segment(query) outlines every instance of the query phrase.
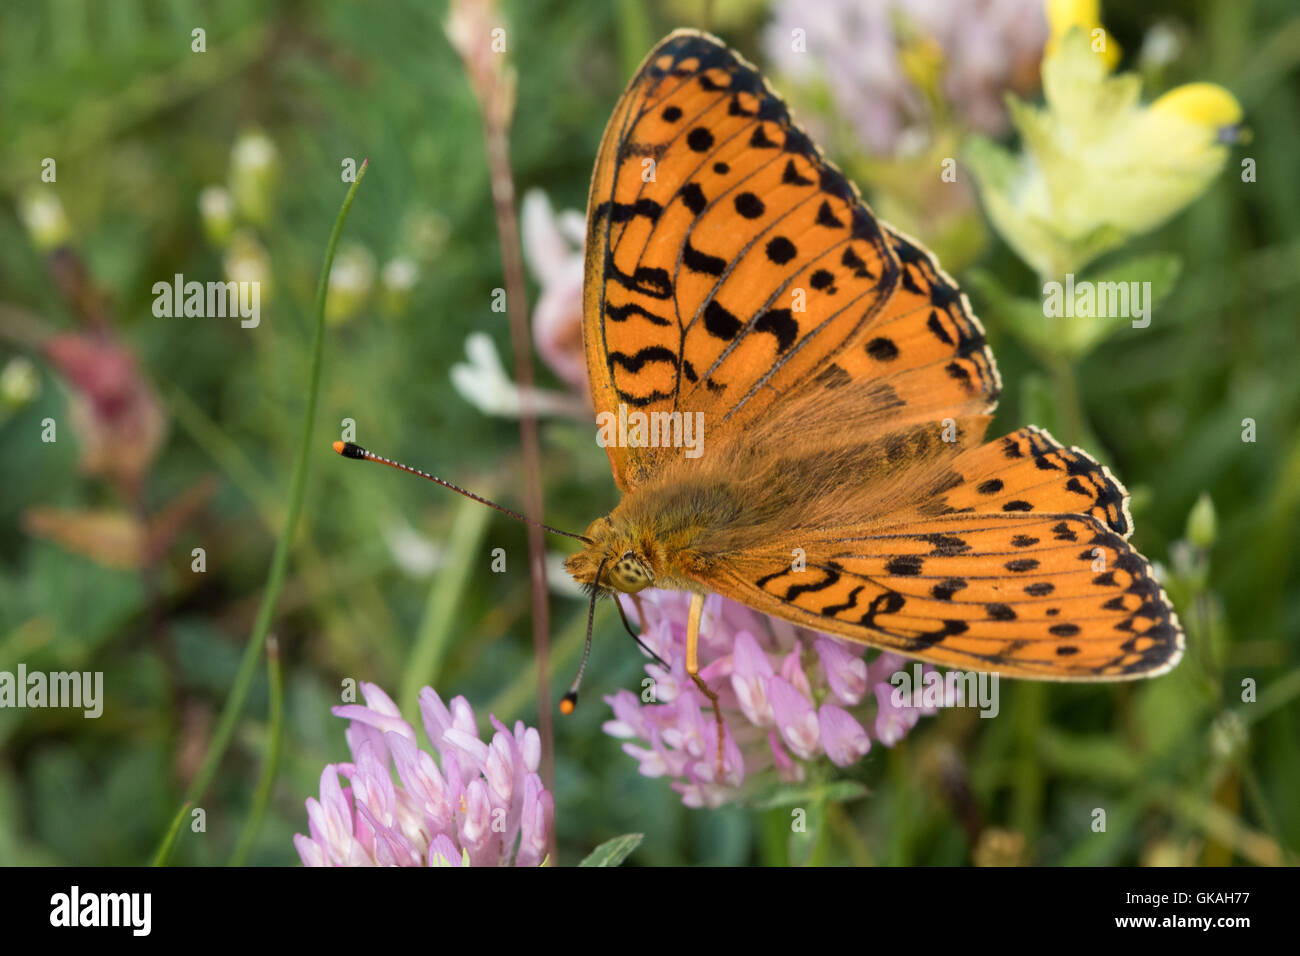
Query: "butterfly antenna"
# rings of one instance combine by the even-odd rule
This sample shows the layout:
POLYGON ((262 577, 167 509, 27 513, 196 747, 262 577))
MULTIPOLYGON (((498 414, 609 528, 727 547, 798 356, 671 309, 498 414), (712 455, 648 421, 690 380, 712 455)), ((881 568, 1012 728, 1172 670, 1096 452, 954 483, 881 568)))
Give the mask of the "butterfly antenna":
POLYGON ((624 626, 628 633, 642 650, 666 670, 671 670, 671 666, 644 643, 640 636, 633 631, 618 594, 614 594, 614 599, 624 626))
POLYGON ((350 442, 334 441, 333 446, 334 450, 343 457, 376 462, 390 467, 428 480, 478 502, 525 523, 556 534, 579 540, 590 544, 592 540, 583 535, 562 530, 532 519, 429 473, 375 454, 360 446, 350 442))
POLYGON ((568 690, 562 699, 559 706, 560 712, 565 715, 571 714, 576 708, 579 687, 587 666, 591 650, 595 607, 597 598, 600 592, 599 584, 607 559, 601 559, 592 588, 591 599, 589 608, 586 637, 583 655, 578 671, 568 690))

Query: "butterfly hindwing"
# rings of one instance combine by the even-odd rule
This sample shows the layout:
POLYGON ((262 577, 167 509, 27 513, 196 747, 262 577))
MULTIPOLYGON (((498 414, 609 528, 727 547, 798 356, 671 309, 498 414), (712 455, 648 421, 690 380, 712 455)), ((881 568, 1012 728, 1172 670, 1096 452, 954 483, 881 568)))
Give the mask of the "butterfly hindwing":
POLYGON ((1042 428, 1030 426, 960 455, 951 465, 965 480, 930 506, 934 513, 977 511, 981 512, 1026 513, 1059 512, 1090 514, 1115 533, 1127 538, 1133 529, 1127 506, 1127 493, 1107 469, 1077 447, 1066 449, 1042 428))
POLYGON ((796 542, 806 555, 801 571, 786 550, 738 556, 701 583, 731 599, 800 625, 947 666, 996 671, 1008 676, 1045 679, 1108 680, 1152 676, 1174 667, 1182 653, 1182 639, 1176 616, 1145 560, 1120 537, 1090 515, 957 515, 877 529, 833 530, 796 542))

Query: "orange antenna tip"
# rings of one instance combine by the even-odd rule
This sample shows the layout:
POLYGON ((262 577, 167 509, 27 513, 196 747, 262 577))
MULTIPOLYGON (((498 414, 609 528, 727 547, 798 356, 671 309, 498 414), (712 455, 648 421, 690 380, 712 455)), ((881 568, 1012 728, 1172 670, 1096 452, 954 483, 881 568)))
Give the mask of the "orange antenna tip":
POLYGON ((345 443, 340 440, 335 440, 332 445, 334 451, 340 455, 344 453, 345 447, 345 443))
POLYGON ((568 692, 562 699, 559 705, 560 714, 567 716, 572 714, 576 708, 577 697, 576 693, 568 692))

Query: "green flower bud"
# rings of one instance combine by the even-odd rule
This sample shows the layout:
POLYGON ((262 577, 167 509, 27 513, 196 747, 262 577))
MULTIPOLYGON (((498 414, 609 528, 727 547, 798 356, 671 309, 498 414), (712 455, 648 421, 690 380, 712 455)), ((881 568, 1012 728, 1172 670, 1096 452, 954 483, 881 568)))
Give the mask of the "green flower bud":
POLYGON ((45 253, 70 241, 72 235, 71 228, 60 199, 51 186, 34 187, 24 193, 19 202, 19 214, 37 251, 45 253))
POLYGON ((28 404, 39 394, 41 382, 39 375, 33 363, 24 356, 14 356, 4 366, 0 373, 0 404, 7 408, 17 408, 28 404))
POLYGON ((410 257, 400 256, 388 261, 381 271, 382 305, 385 312, 390 315, 403 315, 409 306, 410 294, 419 277, 419 272, 415 262, 410 257))
POLYGON ((325 309, 325 321, 334 324, 339 324, 347 321, 360 311, 368 299, 375 283, 376 264, 374 255, 365 247, 352 241, 343 245, 338 252, 330 272, 325 309))
POLYGON ((227 280, 239 282, 259 282, 260 301, 264 303, 269 300, 272 288, 270 260, 266 249, 250 230, 240 230, 232 236, 223 258, 223 265, 227 280))
POLYGON ((1186 539, 1199 548, 1207 550, 1213 546, 1217 535, 1217 515, 1211 498, 1208 493, 1202 492, 1187 518, 1185 534, 1186 539))
POLYGON ((244 220, 255 225, 264 226, 269 222, 279 170, 278 151, 273 141, 263 133, 254 131, 242 134, 232 147, 230 173, 230 190, 237 211, 244 220))
POLYGON ((198 200, 201 221, 205 234, 212 245, 218 248, 224 247, 234 230, 234 205, 228 190, 220 186, 207 186, 200 192, 198 200))

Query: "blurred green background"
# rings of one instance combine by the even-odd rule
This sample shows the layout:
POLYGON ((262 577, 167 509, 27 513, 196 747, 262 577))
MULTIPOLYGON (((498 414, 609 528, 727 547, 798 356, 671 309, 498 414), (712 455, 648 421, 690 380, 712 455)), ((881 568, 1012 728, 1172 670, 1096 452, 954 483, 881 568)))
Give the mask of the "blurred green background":
MULTIPOLYGON (((106 702, 98 721, 71 710, 0 710, 0 864, 133 864, 149 860, 203 755, 251 628, 286 503, 305 399, 313 285, 343 190, 341 162, 372 160, 344 235, 355 286, 341 282, 329 330, 305 514, 273 626, 284 669, 286 721, 281 773, 249 862, 291 865, 322 765, 346 758, 343 722, 328 713, 344 677, 377 682, 405 707, 422 683, 506 719, 537 723, 524 528, 435 488, 335 458, 327 445, 351 417, 358 441, 518 508, 522 498, 518 424, 477 410, 450 383, 470 332, 487 332, 509 364, 507 316, 491 309, 492 290, 503 283, 477 104, 443 31, 444 4, 54 0, 0 11, 0 366, 5 369, 0 434, 0 670, 103 670, 106 702), (155 318, 152 285, 177 273, 203 281, 248 268, 266 281, 257 330, 230 319, 155 318), (234 238, 200 213, 199 193, 214 183, 251 191, 234 238), (232 170, 232 148, 260 135, 273 145, 271 173, 232 170), (75 405, 114 375, 125 408, 94 406, 80 428, 75 405), (79 363, 51 343, 96 329, 101 348, 79 363), (86 471, 99 413, 126 419, 86 471), (415 266, 413 287, 388 287, 379 273, 395 257, 415 266), (508 573, 488 573, 492 548, 505 549, 508 573), (57 160, 57 181, 41 183, 43 158, 57 160), (191 52, 194 27, 206 29, 206 53, 191 52), (57 442, 41 441, 43 419, 56 420, 57 442), (192 571, 192 549, 204 548, 206 571, 192 571)), ((868 798, 834 808, 815 858, 823 862, 1121 864, 1288 863, 1300 841, 1299 655, 1300 353, 1299 13, 1288 0, 1164 2, 1103 7, 1130 69, 1154 26, 1171 24, 1177 50, 1145 75, 1147 97, 1189 79, 1218 81, 1240 99, 1254 140, 1237 147, 1205 196, 1126 251, 1176 254, 1183 271, 1147 333, 1108 339, 1076 366, 1080 402, 1105 457, 1134 495, 1135 544, 1162 567, 1189 637, 1190 655, 1170 676, 1139 686, 1074 687, 1004 682, 1001 720, 960 709, 926 721, 896 749, 876 748, 852 775, 871 786, 868 798), (1187 518, 1202 494, 1213 503, 1216 533, 1188 535, 1187 518), (1098 805, 1109 809, 1105 835, 1079 824, 1098 805), (1257 182, 1241 182, 1239 161, 1256 159, 1257 182), (1241 701, 1245 678, 1257 682, 1257 701, 1241 701), (1242 442, 1244 418, 1256 422, 1256 441, 1242 442)), ((676 25, 712 28, 762 67, 768 3, 506 2, 502 6, 519 93, 510 149, 519 192, 541 187, 558 209, 582 210, 599 135, 623 85, 652 43, 676 25)), ((556 820, 561 864, 624 831, 648 834, 630 863, 786 863, 787 810, 687 811, 664 781, 645 779, 600 725, 609 715, 598 696, 637 684, 642 667, 609 606, 601 607, 583 708, 556 724, 556 820)), ((207 833, 182 832, 174 863, 226 863, 245 819, 267 744, 267 685, 263 670, 204 807, 207 833)), ((584 422, 557 417, 541 423, 547 521, 578 530, 617 501, 605 458, 584 422)), ((978 283, 972 291, 1007 385, 992 435, 1057 414, 1042 364, 1008 332, 978 283)), ((972 269, 1021 296, 1034 296, 1037 281, 970 207, 957 240, 908 222, 961 279, 972 269)), ((552 593, 556 700, 576 667, 586 604, 552 593)), ((860 179, 877 210, 901 205, 887 175, 836 135, 827 150, 860 179)), ((539 360, 539 386, 566 387, 539 360)), ((812 93, 795 106, 827 109, 812 93)))

